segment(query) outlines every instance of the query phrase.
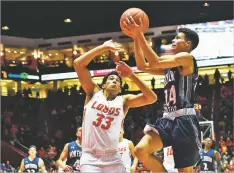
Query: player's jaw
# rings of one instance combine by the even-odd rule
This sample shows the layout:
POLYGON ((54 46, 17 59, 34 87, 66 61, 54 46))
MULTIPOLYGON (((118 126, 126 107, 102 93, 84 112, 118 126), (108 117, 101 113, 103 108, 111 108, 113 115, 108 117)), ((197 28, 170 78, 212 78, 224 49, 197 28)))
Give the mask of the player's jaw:
POLYGON ((109 78, 108 78, 104 87, 105 90, 109 92, 109 93, 113 95, 117 95, 121 90, 120 86, 120 82, 117 76, 114 75, 112 76, 109 78))

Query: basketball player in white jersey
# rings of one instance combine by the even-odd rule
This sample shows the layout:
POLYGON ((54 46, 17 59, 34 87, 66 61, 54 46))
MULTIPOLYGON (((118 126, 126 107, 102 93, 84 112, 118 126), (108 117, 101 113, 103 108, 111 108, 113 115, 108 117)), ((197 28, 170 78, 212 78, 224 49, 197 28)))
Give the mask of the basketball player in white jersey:
POLYGON ((86 94, 85 106, 84 107, 84 114, 82 128, 82 154, 80 164, 81 168, 81 172, 126 172, 120 156, 117 150, 122 121, 127 113, 129 108, 144 106, 144 105, 151 104, 156 101, 157 97, 153 91, 148 87, 134 74, 129 66, 123 62, 116 62, 116 68, 117 72, 111 72, 103 78, 102 86, 101 88, 93 82, 87 66, 95 57, 107 51, 121 51, 121 45, 110 40, 99 46, 89 51, 82 55, 74 61, 74 67, 78 75, 81 84, 86 94), (120 96, 122 82, 121 78, 129 78, 139 87, 142 93, 135 95, 128 95, 120 96))
POLYGON ((123 138, 124 132, 123 127, 120 132, 119 141, 118 150, 120 154, 126 170, 128 172, 135 172, 138 164, 138 160, 134 153, 134 146, 133 142, 125 138, 123 138), (133 158, 133 163, 132 165, 131 155, 133 158))

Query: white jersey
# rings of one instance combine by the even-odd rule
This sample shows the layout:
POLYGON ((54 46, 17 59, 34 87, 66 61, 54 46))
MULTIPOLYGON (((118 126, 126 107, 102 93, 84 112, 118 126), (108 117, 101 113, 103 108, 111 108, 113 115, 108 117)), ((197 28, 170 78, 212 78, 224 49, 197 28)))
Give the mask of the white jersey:
POLYGON ((115 150, 117 153, 120 132, 123 119, 124 119, 123 102, 123 96, 117 96, 114 100, 108 101, 105 98, 102 90, 94 94, 90 101, 86 105, 84 108, 84 115, 82 127, 82 150, 88 149, 95 150, 115 150))
POLYGON ((124 138, 123 139, 119 144, 118 149, 119 154, 120 152, 121 158, 127 171, 130 171, 131 165, 131 153, 129 147, 129 140, 124 138))
POLYGON ((175 167, 174 169, 175 164, 174 162, 173 151, 171 146, 167 147, 163 149, 164 151, 163 150, 164 155, 164 159, 163 164, 167 171, 170 172, 178 172, 178 171, 175 167))

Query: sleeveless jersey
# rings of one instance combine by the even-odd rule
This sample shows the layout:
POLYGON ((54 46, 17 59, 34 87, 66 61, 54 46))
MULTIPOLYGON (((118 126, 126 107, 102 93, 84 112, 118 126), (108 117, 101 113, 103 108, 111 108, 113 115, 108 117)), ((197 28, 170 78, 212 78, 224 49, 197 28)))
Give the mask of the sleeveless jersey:
POLYGON ((84 108, 84 114, 82 128, 82 150, 88 149, 103 150, 114 150, 117 152, 119 140, 119 136, 123 119, 124 119, 123 102, 122 96, 118 96, 113 100, 107 101, 103 94, 103 91, 99 91, 94 94, 90 101, 88 102, 84 108))
POLYGON ((175 164, 174 162, 173 151, 171 146, 164 148, 163 151, 163 155, 164 159, 163 160, 163 164, 167 171, 170 172, 178 172, 178 171, 175 167, 174 169, 175 164))
POLYGON ((131 153, 129 149, 129 140, 128 140, 124 138, 123 139, 120 143, 119 142, 118 149, 119 154, 120 152, 121 158, 127 171, 130 171, 131 165, 131 153))
POLYGON ((74 171, 79 171, 80 169, 80 158, 82 154, 82 150, 80 146, 77 145, 76 141, 71 141, 73 142, 68 143, 68 154, 66 164, 72 167, 74 171))
POLYGON ((215 171, 215 164, 214 155, 214 151, 215 150, 211 149, 207 152, 203 151, 205 150, 203 148, 200 152, 201 157, 202 155, 202 160, 200 164, 200 171, 215 171))
POLYGON ((164 117, 168 117, 169 118, 173 116, 173 115, 180 116, 187 114, 191 115, 196 114, 195 110, 193 108, 195 94, 195 90, 197 81, 198 71, 197 64, 195 58, 193 58, 194 70, 193 74, 186 76, 184 76, 180 75, 180 67, 171 68, 165 69, 164 88, 165 99, 164 108, 164 117))
POLYGON ((35 172, 39 172, 39 157, 35 157, 32 161, 27 157, 25 158, 24 159, 24 168, 25 168, 24 172, 34 173, 35 172))

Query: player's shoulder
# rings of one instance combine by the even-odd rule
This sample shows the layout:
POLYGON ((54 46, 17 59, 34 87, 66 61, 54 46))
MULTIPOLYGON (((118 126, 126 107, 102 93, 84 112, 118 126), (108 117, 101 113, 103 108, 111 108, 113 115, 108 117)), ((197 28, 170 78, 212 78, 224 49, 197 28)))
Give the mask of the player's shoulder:
POLYGON ((193 59, 194 58, 193 55, 188 52, 180 52, 176 54, 175 53, 175 58, 186 58, 193 59))
POLYGON ((176 56, 174 57, 175 59, 178 63, 179 64, 189 65, 190 64, 191 65, 193 63, 194 59, 193 55, 189 54, 191 53, 185 52, 180 52, 174 55, 176 56))

